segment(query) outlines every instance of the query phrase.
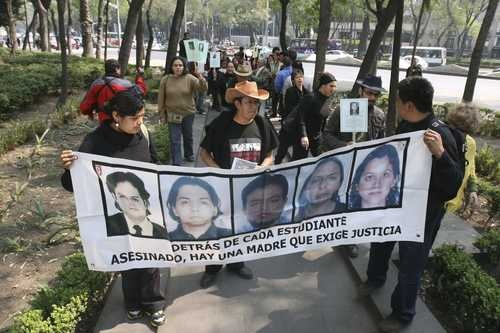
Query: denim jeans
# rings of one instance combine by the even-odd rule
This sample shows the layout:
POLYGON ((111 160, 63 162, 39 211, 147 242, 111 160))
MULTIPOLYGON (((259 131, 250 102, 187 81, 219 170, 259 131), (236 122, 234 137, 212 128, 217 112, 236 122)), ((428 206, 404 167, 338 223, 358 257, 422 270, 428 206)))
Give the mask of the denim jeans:
POLYGON ((182 137, 184 152, 184 157, 194 157, 193 148, 193 128, 194 114, 188 116, 184 117, 181 124, 168 123, 170 144, 170 150, 172 165, 181 166, 182 164, 181 139, 182 137))

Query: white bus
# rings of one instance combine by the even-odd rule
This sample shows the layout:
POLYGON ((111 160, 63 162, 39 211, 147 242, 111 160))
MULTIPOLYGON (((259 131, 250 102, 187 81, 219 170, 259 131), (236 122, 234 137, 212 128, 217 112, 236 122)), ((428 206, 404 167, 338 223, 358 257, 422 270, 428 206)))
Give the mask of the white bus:
MULTIPOLYGON (((442 47, 417 47, 415 55, 420 57, 424 59, 430 66, 435 66, 446 65, 446 48, 442 47)), ((401 57, 408 56, 406 55, 411 55, 413 50, 413 46, 401 46, 401 57)))

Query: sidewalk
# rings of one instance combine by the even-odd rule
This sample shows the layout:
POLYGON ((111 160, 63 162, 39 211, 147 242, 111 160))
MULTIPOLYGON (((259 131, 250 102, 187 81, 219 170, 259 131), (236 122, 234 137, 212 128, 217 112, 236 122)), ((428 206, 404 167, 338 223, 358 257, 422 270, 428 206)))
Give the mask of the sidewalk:
MULTIPOLYGON (((242 280, 223 269, 219 274, 216 284, 205 291, 198 286, 204 267, 190 266, 163 270, 162 282, 165 286, 167 301, 167 323, 156 332, 245 333, 317 332, 364 333, 377 332, 376 323, 390 313, 390 296, 395 285, 397 267, 391 263, 386 286, 371 297, 359 299, 357 295, 357 285, 364 280, 368 257, 368 245, 362 245, 359 258, 347 259, 336 249, 326 248, 248 262, 255 275, 253 280, 242 280)), ((126 319, 121 290, 121 281, 117 278, 109 295, 94 332, 118 333, 125 332, 143 333, 156 331, 148 325, 146 319, 132 323, 126 319)), ((474 230, 458 217, 446 216, 436 243, 457 241, 473 252, 472 242, 476 234, 474 230)), ((413 323, 404 332, 427 332, 440 333, 445 331, 420 299, 417 304, 417 315, 413 323)), ((199 147, 205 124, 218 116, 218 112, 211 111, 206 115, 196 115, 194 126, 194 148, 199 147)), ((188 166, 203 166, 202 162, 198 160, 188 166)))

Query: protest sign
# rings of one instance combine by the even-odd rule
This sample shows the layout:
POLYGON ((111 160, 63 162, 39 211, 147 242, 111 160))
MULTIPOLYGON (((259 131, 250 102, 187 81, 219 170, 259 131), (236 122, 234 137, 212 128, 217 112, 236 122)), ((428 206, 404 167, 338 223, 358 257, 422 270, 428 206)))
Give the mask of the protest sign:
POLYGON ((220 68, 220 52, 216 51, 218 52, 210 52, 210 68, 220 68))
POLYGON ((355 99, 340 99, 340 131, 344 133, 364 132, 368 132, 368 100, 365 98, 359 98, 355 99))
POLYGON ((189 264, 201 265, 242 261, 280 255, 327 246, 372 242, 395 241, 408 241, 423 242, 426 209, 431 166, 431 155, 422 140, 422 131, 357 144, 332 151, 316 157, 274 166, 270 168, 242 169, 235 170, 166 166, 80 153, 71 170, 80 234, 89 268, 93 270, 112 271, 149 267, 166 267, 189 264))
POLYGON ((199 40, 195 39, 190 39, 186 40, 183 40, 186 52, 186 55, 188 62, 197 62, 198 60, 198 48, 199 40))

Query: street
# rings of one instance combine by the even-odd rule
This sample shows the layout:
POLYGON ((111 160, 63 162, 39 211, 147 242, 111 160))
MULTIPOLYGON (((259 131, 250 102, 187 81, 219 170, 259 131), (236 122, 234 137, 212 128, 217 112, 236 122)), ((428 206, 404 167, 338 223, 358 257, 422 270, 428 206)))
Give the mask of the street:
MULTIPOLYGON (((461 100, 467 77, 432 74, 426 74, 423 75, 432 82, 435 90, 435 102, 443 103, 448 102, 458 102, 461 100)), ((496 110, 500 110, 500 99, 497 94, 500 89, 500 80, 478 78, 475 91, 474 101, 481 106, 490 108, 496 110)), ((326 65, 325 70, 335 75, 339 83, 339 88, 343 90, 350 88, 357 75, 360 68, 356 67, 333 65, 326 65)), ((151 66, 164 66, 166 55, 166 51, 152 51, 151 66)), ((377 75, 381 76, 384 88, 389 90, 390 80, 390 70, 378 70, 377 75)), ((306 77, 312 77, 314 72, 314 63, 303 63, 306 77)), ((108 58, 118 58, 118 48, 112 48, 108 50, 108 58)), ((135 50, 132 50, 129 63, 135 64, 135 50)), ((404 79, 405 73, 400 71, 400 79, 404 79)))

